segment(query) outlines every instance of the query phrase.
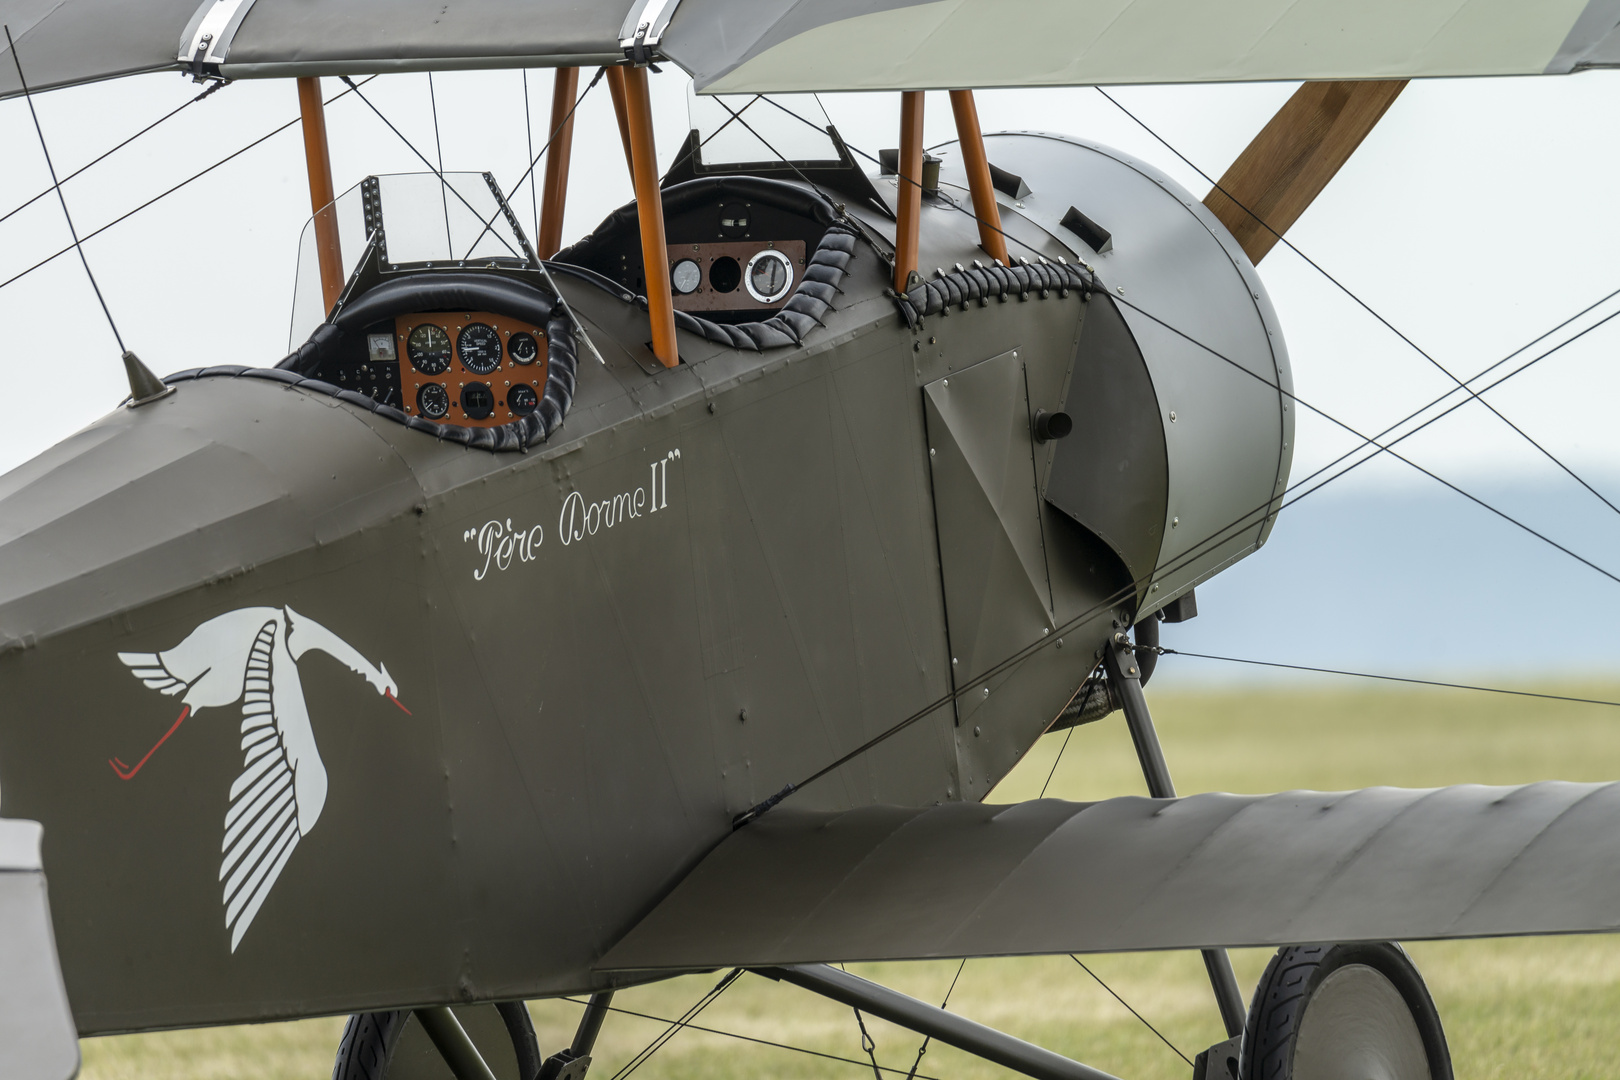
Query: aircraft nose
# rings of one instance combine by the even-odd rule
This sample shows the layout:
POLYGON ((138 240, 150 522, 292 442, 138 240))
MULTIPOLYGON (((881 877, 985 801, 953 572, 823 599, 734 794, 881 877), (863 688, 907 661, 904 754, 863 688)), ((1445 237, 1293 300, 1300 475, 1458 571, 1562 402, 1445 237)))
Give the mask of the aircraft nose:
POLYGON ((319 394, 260 379, 213 376, 182 382, 173 394, 137 409, 120 408, 0 479, 0 652, 226 577, 408 513, 421 491, 396 453, 355 409, 319 394))

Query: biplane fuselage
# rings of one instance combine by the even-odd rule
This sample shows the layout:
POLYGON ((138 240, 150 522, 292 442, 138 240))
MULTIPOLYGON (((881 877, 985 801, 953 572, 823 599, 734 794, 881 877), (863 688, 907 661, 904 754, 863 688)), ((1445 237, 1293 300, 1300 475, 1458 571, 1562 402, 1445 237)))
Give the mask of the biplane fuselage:
MULTIPOLYGON (((842 208, 857 239, 822 323, 784 347, 745 349, 683 332, 676 369, 651 361, 643 309, 580 275, 555 278, 604 362, 583 349, 562 425, 521 452, 483 450, 357 402, 342 362, 267 378, 250 357, 203 351, 162 400, 116 411, 7 477, 0 493, 0 778, 7 814, 43 822, 55 935, 81 1033, 368 1010, 446 1000, 506 999, 599 989, 630 977, 596 970, 596 961, 731 830, 733 818, 916 713, 921 719, 791 798, 802 810, 980 801, 1068 704, 1114 633, 1261 544, 1288 467, 1287 363, 1276 321, 1247 259, 1202 206, 1152 169, 1097 147, 1037 135, 989 138, 991 161, 1021 174, 1030 192, 1002 207, 1021 273, 990 266, 953 179, 923 201, 920 264, 951 300, 930 310, 926 283, 898 298, 888 289, 893 225, 876 206, 842 208), (1071 205, 1112 232, 1101 254, 1060 222, 1071 205), (1040 441, 1039 414, 1070 414, 1073 434, 1040 441)), ((665 221, 672 250, 714 215, 706 198, 665 221)), ((786 205, 824 203, 805 183, 775 182, 786 205)), ((456 310, 391 315, 455 320, 456 310)))

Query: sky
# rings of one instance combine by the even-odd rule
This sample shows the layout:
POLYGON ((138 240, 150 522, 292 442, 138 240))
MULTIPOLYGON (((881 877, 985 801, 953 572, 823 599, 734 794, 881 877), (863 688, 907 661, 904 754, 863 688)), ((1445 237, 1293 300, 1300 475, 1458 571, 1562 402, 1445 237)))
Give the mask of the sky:
MULTIPOLYGON (((1294 477, 1303 477, 1358 444, 1354 434, 1379 431, 1454 386, 1445 372, 1472 377, 1620 286, 1620 138, 1620 72, 1590 72, 1566 77, 1422 81, 1409 86, 1356 154, 1288 234, 1302 255, 1279 245, 1259 267, 1286 334, 1300 411, 1294 477)), ((86 242, 84 251, 125 342, 159 374, 209 363, 273 364, 287 352, 299 238, 310 212, 300 133, 296 123, 86 242)), ((71 252, 0 287, 0 381, 14 402, 0 431, 1 473, 115 407, 127 390, 116 344, 80 262, 71 252)), ((1294 89, 1294 84, 1122 87, 1105 96, 1093 88, 978 93, 984 130, 1055 130, 1112 145, 1155 164, 1200 197, 1294 89)), ((528 194, 515 183, 546 134, 552 73, 505 71, 380 76, 362 92, 419 150, 449 170, 493 171, 524 213, 528 194)), ((62 186, 81 237, 298 116, 294 84, 281 80, 231 83, 62 186)), ((1567 545, 1620 568, 1609 512, 1528 440, 1473 403, 1402 443, 1403 455, 1468 490, 1513 499, 1567 545)), ((1620 317, 1563 347, 1487 396, 1494 406, 1555 457, 1620 505, 1620 317)), ((1423 508, 1439 529, 1455 496, 1413 468, 1382 456, 1311 497, 1326 509, 1290 527, 1288 510, 1271 546, 1245 570, 1247 596, 1286 595, 1309 552, 1321 557, 1323 536, 1360 528, 1401 535, 1400 506, 1423 508)), ((59 176, 65 176, 201 91, 183 77, 168 72, 53 92, 34 101, 59 176)), ((580 103, 564 240, 585 233, 632 193, 606 87, 599 83, 580 103)), ((327 107, 336 189, 341 192, 368 174, 423 170, 422 160, 353 93, 327 107)), ((26 102, 0 101, 0 215, 51 186, 26 102)), ((50 195, 0 222, 0 283, 70 242, 60 204, 50 195)), ((850 145, 872 152, 897 142, 898 94, 823 95, 824 108, 850 145)), ((686 136, 688 80, 669 64, 651 79, 658 151, 667 166, 686 136)), ((1523 533, 1487 515, 1489 525, 1437 537, 1437 556, 1523 541, 1523 533)), ((1604 605, 1615 584, 1582 568, 1551 606, 1604 605)), ((928 143, 955 137, 945 95, 929 94, 924 117, 928 143)), ((1620 309, 1616 297, 1520 358, 1520 362, 1620 309)), ((1442 606, 1469 587, 1457 581, 1423 602, 1442 606)), ((1535 551, 1567 571, 1569 558, 1533 543, 1535 551)), ((1389 596, 1362 596, 1368 614, 1389 596)), ((325 79, 328 98, 344 87, 325 79)))

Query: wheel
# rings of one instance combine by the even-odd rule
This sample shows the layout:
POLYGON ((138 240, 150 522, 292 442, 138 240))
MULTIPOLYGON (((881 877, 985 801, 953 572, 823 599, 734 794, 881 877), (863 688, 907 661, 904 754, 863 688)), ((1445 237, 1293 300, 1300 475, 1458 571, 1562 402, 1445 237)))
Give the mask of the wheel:
POLYGON ((1240 1080, 1454 1080, 1450 1058, 1438 1012, 1411 958, 1395 943, 1284 946, 1271 960, 1256 989, 1246 1020, 1240 1080))
MULTIPOLYGON (((353 1014, 347 1023, 337 1053, 332 1080, 455 1080, 453 1075, 412 1011, 396 1011, 353 1014)), ((534 1080, 542 1062, 537 1039, 526 1007, 520 1001, 456 1007, 452 1010, 498 1080, 534 1080)))

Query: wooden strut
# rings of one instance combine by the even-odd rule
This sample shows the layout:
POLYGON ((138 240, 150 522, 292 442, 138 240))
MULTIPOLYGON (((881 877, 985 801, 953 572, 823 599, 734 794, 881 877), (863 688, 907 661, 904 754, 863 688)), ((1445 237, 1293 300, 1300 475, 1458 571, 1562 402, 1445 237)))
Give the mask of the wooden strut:
POLYGON ((645 284, 653 352, 664 366, 674 368, 679 362, 674 320, 673 300, 646 69, 637 67, 621 68, 625 94, 625 112, 631 152, 631 176, 638 206, 645 284))
POLYGON ((963 162, 967 175, 982 249, 1005 266, 1010 263, 974 98, 972 90, 951 90, 950 96, 963 162))
POLYGON ((625 80, 625 69, 618 66, 611 66, 606 69, 606 77, 618 124, 627 165, 633 172, 634 168, 626 101, 625 80))
POLYGON ((1321 81, 1304 83, 1242 152, 1203 202, 1226 225, 1252 262, 1257 264, 1306 210, 1355 151, 1407 84, 1404 80, 1390 81, 1321 81))
POLYGON ((551 118, 548 128, 550 139, 542 189, 542 213, 536 241, 537 254, 542 259, 549 259, 560 249, 571 157, 571 148, 574 119, 572 114, 578 89, 579 68, 563 67, 556 70, 552 99, 551 118))
POLYGON ((319 77, 299 77, 297 82, 318 261, 325 311, 330 313, 337 303, 345 283, 337 219, 333 202, 335 198, 319 77))
POLYGON ((896 292, 905 293, 910 275, 917 269, 919 253, 919 228, 922 188, 924 94, 920 91, 902 92, 900 126, 899 173, 897 180, 897 219, 893 286, 896 292))

